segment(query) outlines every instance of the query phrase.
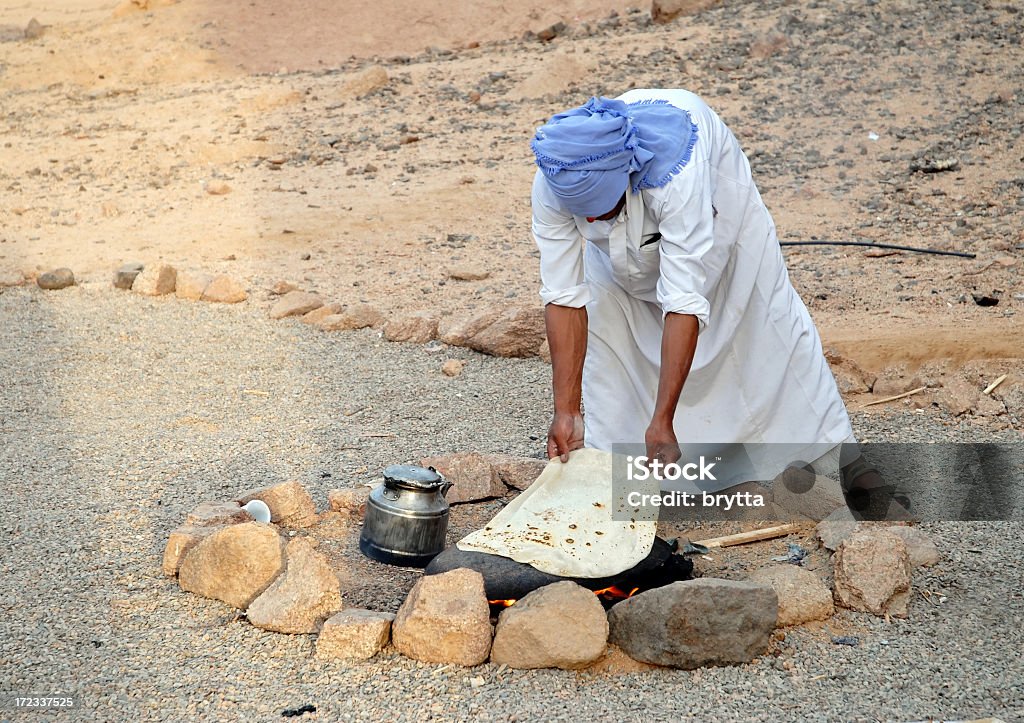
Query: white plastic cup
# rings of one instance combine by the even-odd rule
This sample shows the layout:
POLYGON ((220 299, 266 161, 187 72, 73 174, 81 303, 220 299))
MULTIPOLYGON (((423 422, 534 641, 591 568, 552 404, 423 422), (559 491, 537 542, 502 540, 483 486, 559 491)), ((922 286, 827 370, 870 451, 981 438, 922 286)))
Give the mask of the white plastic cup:
POLYGON ((252 500, 241 508, 246 511, 257 521, 263 523, 269 523, 271 520, 271 513, 269 508, 262 500, 252 500))

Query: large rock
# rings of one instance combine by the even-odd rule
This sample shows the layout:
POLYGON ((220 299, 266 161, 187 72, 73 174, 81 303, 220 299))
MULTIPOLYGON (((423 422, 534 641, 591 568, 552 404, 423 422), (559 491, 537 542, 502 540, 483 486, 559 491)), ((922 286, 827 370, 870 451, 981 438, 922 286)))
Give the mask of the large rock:
POLYGON ((276 296, 281 296, 293 291, 299 290, 299 287, 294 283, 283 280, 278 280, 269 290, 270 294, 276 296))
POLYGON ((300 320, 302 323, 318 325, 324 319, 329 316, 337 314, 342 310, 342 305, 337 302, 332 302, 323 305, 303 315, 300 320))
POLYGON ((371 658, 386 645, 390 637, 392 622, 396 618, 395 614, 352 608, 337 613, 324 622, 316 641, 316 657, 321 658, 332 658, 365 660, 371 658))
POLYGON ((834 608, 831 590, 814 572, 792 564, 780 564, 756 570, 749 575, 749 581, 769 585, 775 590, 778 601, 778 616, 776 624, 779 627, 796 625, 815 620, 826 620, 834 614, 834 608))
POLYGON ((143 263, 132 262, 123 265, 114 272, 112 283, 113 287, 122 290, 130 290, 136 278, 142 271, 144 267, 143 263))
POLYGON ((328 316, 319 321, 318 325, 326 331, 345 331, 380 326, 384 321, 384 315, 380 310, 369 304, 354 304, 339 312, 328 316))
POLYGON ((874 377, 870 375, 853 360, 843 356, 833 348, 827 348, 824 352, 825 357, 829 364, 834 376, 839 390, 841 394, 856 394, 869 392, 874 377))
POLYGON ((279 319, 294 316, 300 316, 323 306, 323 301, 317 294, 296 290, 287 293, 280 297, 270 309, 269 316, 273 319, 279 319))
POLYGON ((333 489, 329 490, 327 494, 330 510, 355 519, 363 519, 371 490, 365 486, 360 486, 355 488, 333 489))
POLYGON ((175 290, 175 297, 195 301, 201 300, 204 292, 212 280, 212 276, 202 272, 185 271, 179 270, 176 277, 175 290))
POLYGON ((870 383, 867 375, 856 372, 847 367, 831 367, 840 395, 859 394, 870 392, 870 383))
POLYGON ((322 622, 342 607, 339 581, 324 555, 316 550, 308 538, 296 537, 288 545, 286 551, 287 566, 284 572, 261 594, 247 608, 247 618, 255 627, 276 632, 298 634, 316 632, 322 622))
POLYGON ((818 523, 815 529, 815 534, 822 546, 831 551, 835 551, 843 541, 849 538, 859 527, 859 522, 854 519, 848 508, 844 508, 840 513, 818 523))
POLYGON ((497 308, 450 326, 440 338, 446 343, 470 348, 483 353, 504 357, 530 357, 536 355, 545 338, 544 310, 539 307, 497 308))
POLYGON ((673 584, 643 592, 617 604, 609 612, 610 640, 631 657, 642 662, 687 669, 710 665, 745 663, 766 651, 777 619, 777 597, 771 586, 722 579, 702 578, 673 584))
POLYGON ((503 496, 506 489, 487 456, 477 453, 456 453, 448 455, 429 457, 420 460, 420 466, 434 468, 453 484, 446 497, 450 504, 473 501, 503 496))
POLYGON ((70 269, 62 267, 57 269, 40 274, 37 278, 37 284, 41 289, 48 290, 59 290, 75 285, 75 278, 73 273, 70 269))
POLYGON ((273 527, 257 522, 251 522, 218 528, 187 552, 179 570, 179 584, 183 590, 221 601, 243 610, 269 586, 284 568, 284 541, 273 527))
POLYGON ((408 657, 424 662, 472 666, 485 662, 491 649, 492 635, 488 600, 485 595, 483 578, 477 571, 458 569, 440 574, 422 577, 418 580, 401 606, 392 627, 393 644, 397 650, 408 657))
POLYGON ((893 396, 904 393, 925 385, 919 376, 910 372, 906 364, 886 367, 876 378, 872 385, 872 391, 876 396, 883 397, 893 396))
POLYGON ((199 505, 186 516, 185 524, 200 527, 242 523, 252 521, 253 517, 236 502, 204 502, 199 505))
POLYGON ((416 343, 425 343, 437 338, 438 319, 431 315, 423 313, 415 313, 410 315, 394 317, 388 320, 383 329, 384 336, 388 341, 416 343))
POLYGON ((1001 401, 989 395, 980 394, 976 403, 971 412, 977 416, 987 417, 992 416, 998 416, 1006 413, 1007 409, 1001 401))
POLYGON ((387 86, 389 82, 388 72, 382 66, 374 65, 364 69, 354 76, 344 86, 342 92, 343 97, 361 98, 387 86))
POLYGON ((604 608, 594 593, 572 582, 566 581, 536 589, 501 612, 497 626, 491 651, 491 662, 524 669, 541 668, 580 669, 602 658, 607 643, 609 628, 604 608))
POLYGON ((477 334, 466 345, 474 350, 500 357, 533 357, 546 337, 543 307, 527 307, 517 309, 511 308, 502 314, 496 322, 477 334))
POLYGON ((230 304, 244 302, 248 297, 247 292, 242 284, 229 275, 220 274, 214 277, 205 289, 200 300, 215 303, 226 303, 230 304))
POLYGON ((501 482, 508 486, 518 490, 525 490, 538 478, 548 464, 548 460, 526 457, 520 457, 502 454, 490 454, 485 457, 492 464, 492 469, 497 475, 501 482))
POLYGON ((1013 415, 1019 417, 1024 417, 1024 382, 1010 383, 1012 382, 1004 382, 992 392, 992 396, 999 400, 1004 404, 1007 411, 1013 415))
POLYGON ((936 396, 936 401, 953 416, 959 416, 974 410, 978 404, 982 390, 958 377, 954 376, 946 379, 936 396))
POLYGON ((182 562, 187 554, 191 550, 201 541, 212 534, 220 528, 216 526, 186 525, 177 528, 171 532, 163 554, 162 567, 163 573, 169 577, 177 576, 182 562))
POLYGON ((936 545, 926 533, 919 528, 903 525, 894 525, 885 529, 900 537, 905 543, 910 561, 912 567, 927 566, 933 565, 941 561, 941 555, 936 545))
POLYGON ((243 505, 255 499, 263 501, 271 509, 271 522, 290 528, 302 528, 314 525, 317 521, 316 507, 307 490, 298 481, 290 480, 279 484, 247 491, 237 501, 243 505))
POLYGON ((444 327, 440 329, 439 339, 444 343, 454 346, 466 346, 469 340, 489 326, 495 323, 504 311, 504 307, 496 307, 469 317, 447 321, 444 327))
POLYGON ((154 296, 166 295, 175 292, 177 272, 175 268, 168 264, 159 263, 145 267, 134 280, 131 288, 134 292, 145 295, 154 296))
POLYGON ((871 528, 857 531, 839 545, 833 557, 835 594, 836 603, 844 607, 881 616, 888 614, 897 617, 906 617, 911 583, 911 564, 904 541, 901 537, 886 529, 871 528))
POLYGON ((692 15, 717 6, 721 4, 723 0, 653 0, 651 10, 651 19, 657 23, 668 23, 680 16, 687 15, 692 15))

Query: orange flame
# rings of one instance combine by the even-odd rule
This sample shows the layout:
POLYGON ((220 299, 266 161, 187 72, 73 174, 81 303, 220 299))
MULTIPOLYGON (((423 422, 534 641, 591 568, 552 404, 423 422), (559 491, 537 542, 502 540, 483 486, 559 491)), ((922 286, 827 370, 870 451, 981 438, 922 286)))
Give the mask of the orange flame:
MULTIPOLYGON (((616 586, 610 586, 610 587, 594 591, 594 594, 600 597, 602 596, 608 599, 627 599, 639 592, 640 588, 636 586, 627 592, 616 586)), ((488 600, 489 604, 496 607, 501 607, 505 608, 510 607, 516 603, 517 599, 500 599, 498 600, 488 600)))
POLYGON ((596 595, 603 596, 614 599, 626 599, 635 595, 640 589, 637 587, 632 588, 628 593, 616 586, 610 586, 610 587, 594 591, 596 595))

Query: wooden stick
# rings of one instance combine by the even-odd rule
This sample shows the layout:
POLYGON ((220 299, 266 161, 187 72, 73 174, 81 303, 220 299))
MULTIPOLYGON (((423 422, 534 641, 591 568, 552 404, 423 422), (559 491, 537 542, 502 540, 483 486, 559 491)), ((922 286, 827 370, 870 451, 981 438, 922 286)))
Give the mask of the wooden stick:
POLYGON ((724 547, 777 538, 787 535, 798 530, 799 526, 794 523, 780 525, 751 531, 712 538, 694 543, 710 548, 724 547))
POLYGON ((862 405, 862 408, 897 400, 908 397, 923 391, 928 387, 922 386, 907 392, 900 394, 869 402, 862 405))
POLYGON ((1008 375, 1007 374, 1003 374, 983 390, 982 394, 988 395, 1006 379, 1008 375))

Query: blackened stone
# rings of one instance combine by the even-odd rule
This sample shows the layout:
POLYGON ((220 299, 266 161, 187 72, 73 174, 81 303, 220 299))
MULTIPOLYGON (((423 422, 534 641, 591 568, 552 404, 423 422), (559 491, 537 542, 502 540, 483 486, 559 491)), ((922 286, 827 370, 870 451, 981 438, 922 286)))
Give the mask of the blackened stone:
POLYGON ((130 290, 136 278, 143 269, 143 263, 128 263, 116 270, 113 276, 113 287, 124 290, 130 290))
POLYGON ((633 568, 613 577, 599 578, 565 578, 540 571, 527 564, 492 554, 460 550, 453 545, 434 558, 425 569, 425 574, 430 575, 460 568, 466 568, 478 571, 484 578, 485 591, 489 600, 502 600, 519 599, 535 589, 564 580, 570 580, 590 590, 600 590, 613 586, 627 591, 637 586, 645 589, 692 577, 692 562, 678 555, 674 555, 668 542, 656 537, 651 553, 633 568))

